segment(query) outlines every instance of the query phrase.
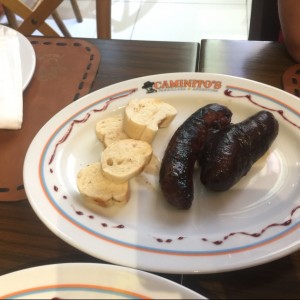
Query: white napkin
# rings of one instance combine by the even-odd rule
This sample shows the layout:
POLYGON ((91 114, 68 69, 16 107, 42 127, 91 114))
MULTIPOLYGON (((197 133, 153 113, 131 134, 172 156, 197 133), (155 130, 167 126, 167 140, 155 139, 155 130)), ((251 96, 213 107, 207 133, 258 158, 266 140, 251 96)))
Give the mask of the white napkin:
POLYGON ((21 61, 19 49, 19 40, 16 31, 4 26, 0 26, 0 129, 21 129, 23 118, 23 97, 22 78, 21 61))

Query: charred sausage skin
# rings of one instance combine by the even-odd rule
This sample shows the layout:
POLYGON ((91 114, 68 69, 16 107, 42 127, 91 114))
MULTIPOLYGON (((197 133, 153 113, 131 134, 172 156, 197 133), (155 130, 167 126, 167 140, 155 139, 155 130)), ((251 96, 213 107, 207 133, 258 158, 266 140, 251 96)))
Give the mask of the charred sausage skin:
POLYGON ((175 132, 168 144, 161 164, 159 179, 161 189, 166 200, 174 206, 180 209, 186 209, 190 208, 194 197, 193 175, 195 163, 204 147, 206 139, 210 130, 218 130, 228 126, 230 124, 232 113, 227 107, 217 104, 209 104, 199 109, 190 116, 175 132))
POLYGON ((279 126, 277 121, 271 112, 263 110, 243 121, 237 124, 232 124, 228 127, 210 135, 200 158, 201 169, 200 178, 201 182, 208 188, 215 191, 224 191, 229 189, 245 175, 246 175, 256 161, 266 153, 278 134, 279 126))

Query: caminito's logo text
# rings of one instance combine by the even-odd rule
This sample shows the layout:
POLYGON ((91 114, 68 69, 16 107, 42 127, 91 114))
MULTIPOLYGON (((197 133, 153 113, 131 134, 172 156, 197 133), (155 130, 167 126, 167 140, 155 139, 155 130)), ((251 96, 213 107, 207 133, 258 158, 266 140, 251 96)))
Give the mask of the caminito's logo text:
POLYGON ((209 90, 216 91, 222 87, 222 81, 210 80, 183 79, 181 80, 166 80, 154 82, 149 81, 145 82, 142 88, 146 90, 147 93, 152 93, 160 91, 184 90, 186 89, 191 90, 209 90))

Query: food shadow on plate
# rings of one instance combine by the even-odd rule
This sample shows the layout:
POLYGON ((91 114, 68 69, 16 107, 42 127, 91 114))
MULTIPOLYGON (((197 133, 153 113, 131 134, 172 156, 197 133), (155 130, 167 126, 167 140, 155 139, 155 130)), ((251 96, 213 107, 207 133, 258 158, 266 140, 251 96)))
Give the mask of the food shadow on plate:
POLYGON ((131 188, 131 195, 129 201, 125 205, 106 208, 100 207, 96 204, 92 202, 84 202, 85 206, 100 217, 123 224, 129 228, 138 226, 143 232, 152 234, 154 232, 164 233, 168 236, 177 235, 180 230, 182 235, 192 235, 213 230, 220 226, 226 221, 230 224, 232 223, 231 217, 234 216, 241 218, 244 213, 244 219, 253 218, 257 213, 257 209, 263 210, 269 208, 268 201, 276 201, 272 187, 276 186, 277 176, 276 172, 272 172, 272 166, 274 159, 272 159, 273 153, 269 150, 263 157, 254 164, 249 172, 235 185, 230 190, 223 192, 215 192, 207 190, 200 181, 200 168, 195 169, 194 179, 195 195, 191 208, 187 210, 180 210, 174 207, 165 200, 159 186, 157 174, 150 175, 144 172, 135 178, 130 182, 131 188), (207 229, 208 225, 211 229, 207 229))

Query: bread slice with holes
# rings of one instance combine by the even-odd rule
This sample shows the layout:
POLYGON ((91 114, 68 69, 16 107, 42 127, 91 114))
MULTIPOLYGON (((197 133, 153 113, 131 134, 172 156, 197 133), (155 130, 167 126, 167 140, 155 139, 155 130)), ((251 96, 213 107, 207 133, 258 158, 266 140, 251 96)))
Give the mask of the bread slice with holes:
POLYGON ((174 107, 167 103, 166 103, 159 99, 153 98, 145 98, 140 100, 136 99, 131 100, 125 108, 123 124, 123 129, 126 134, 132 139, 141 140, 151 143, 156 135, 159 128, 167 127, 172 121, 175 117, 177 113, 177 111, 174 107))
POLYGON ((77 177, 77 186, 80 193, 85 201, 89 202, 93 202, 102 207, 110 207, 116 205, 123 205, 128 202, 130 193, 129 186, 129 182, 117 183, 110 180, 103 176, 100 162, 95 162, 83 168, 78 172, 77 177))
POLYGON ((128 137, 123 130, 123 116, 124 115, 120 114, 119 115, 115 115, 101 120, 96 124, 95 129, 97 138, 103 143, 105 147, 114 142, 119 140, 128 138, 128 137))
POLYGON ((150 144, 144 141, 137 140, 131 139, 124 139, 115 142, 111 144, 102 152, 101 157, 101 163, 103 175, 108 179, 116 183, 121 183, 126 182, 143 171, 144 167, 148 164, 151 159, 152 155, 152 148, 150 144))

